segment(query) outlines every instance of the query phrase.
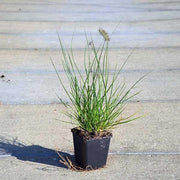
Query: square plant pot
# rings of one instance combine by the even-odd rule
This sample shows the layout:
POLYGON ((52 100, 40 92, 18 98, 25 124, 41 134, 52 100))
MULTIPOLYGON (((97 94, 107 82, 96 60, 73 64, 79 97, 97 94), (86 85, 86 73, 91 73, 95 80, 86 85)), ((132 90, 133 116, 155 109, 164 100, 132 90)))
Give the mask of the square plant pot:
POLYGON ((106 164, 109 148, 109 147, 111 136, 108 136, 91 139, 85 139, 80 136, 73 131, 73 129, 72 128, 74 147, 75 157, 76 165, 84 169, 88 169, 89 170, 93 169, 97 169, 105 166, 106 164))

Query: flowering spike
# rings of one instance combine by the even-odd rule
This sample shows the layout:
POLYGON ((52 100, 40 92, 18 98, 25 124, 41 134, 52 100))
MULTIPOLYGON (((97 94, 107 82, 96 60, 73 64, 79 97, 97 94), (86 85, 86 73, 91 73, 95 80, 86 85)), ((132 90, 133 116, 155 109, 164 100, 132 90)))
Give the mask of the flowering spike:
POLYGON ((105 41, 110 41, 110 39, 108 33, 104 30, 100 28, 99 27, 99 32, 103 37, 105 41))

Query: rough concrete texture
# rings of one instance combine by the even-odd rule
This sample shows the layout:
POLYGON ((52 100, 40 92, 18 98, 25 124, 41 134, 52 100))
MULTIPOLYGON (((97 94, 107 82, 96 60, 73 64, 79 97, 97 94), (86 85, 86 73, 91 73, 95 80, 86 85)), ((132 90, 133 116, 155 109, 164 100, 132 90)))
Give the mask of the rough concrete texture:
POLYGON ((108 164, 106 168, 90 172, 75 172, 56 166, 63 166, 58 161, 58 157, 55 152, 57 150, 68 155, 73 153, 73 149, 72 136, 70 130, 73 126, 60 121, 66 119, 62 112, 66 109, 61 105, 1 105, 1 125, 0 130, 1 134, 0 141, 0 150, 1 154, 0 165, 1 170, 0 174, 3 179, 56 179, 60 178, 75 179, 104 179, 108 178, 117 179, 178 179, 179 175, 180 148, 179 145, 180 139, 177 135, 180 127, 179 118, 179 108, 178 103, 133 103, 128 106, 127 114, 137 110, 142 107, 141 113, 148 114, 147 117, 119 127, 113 130, 113 137, 111 143, 108 164), (21 172, 22 166, 24 170, 21 172), (10 153, 12 155, 7 157, 10 153))
POLYGON ((4 180, 30 179, 37 180, 41 179, 48 180, 50 179, 57 180, 61 179, 76 180, 80 179, 81 180, 85 179, 90 180, 96 180, 117 179, 122 179, 126 180, 129 179, 133 180, 137 180, 152 179, 150 180, 159 179, 167 180, 172 179, 179 179, 180 174, 178 165, 179 161, 179 156, 175 155, 163 156, 159 155, 159 156, 154 155, 150 156, 140 156, 137 155, 133 156, 117 156, 109 157, 108 163, 107 167, 98 170, 87 172, 77 172, 66 169, 37 163, 27 161, 23 161, 13 158, 1 158, 1 169, 0 174, 3 179, 4 180), (7 168, 2 168, 3 166, 7 168))
MULTIPOLYGON (((179 144, 180 138, 179 136, 177 136, 180 126, 179 117, 180 106, 178 106, 178 103, 133 103, 128 105, 126 114, 133 113, 140 109, 142 111, 138 114, 146 114, 147 116, 143 118, 130 123, 122 125, 118 128, 113 130, 113 136, 110 148, 111 152, 179 152, 180 150, 179 144)), ((1 125, 0 128, 1 136, 9 138, 16 137, 21 141, 26 143, 27 145, 34 144, 53 149, 56 147, 60 148, 63 151, 73 152, 72 137, 70 130, 73 126, 70 124, 61 121, 68 120, 64 114, 65 108, 61 105, 0 105, 1 120, 0 121, 1 125)))
POLYGON ((153 179, 180 179, 180 138, 179 133, 180 123, 179 119, 180 113, 180 65, 179 60, 180 50, 180 1, 156 0, 145 0, 81 1, 73 0, 69 1, 57 0, 45 1, 25 0, 0 0, 0 129, 0 179, 9 180, 34 179, 32 180, 50 179, 54 180, 59 179, 111 179, 115 180, 124 179, 153 179), (49 57, 51 56, 66 85, 68 86, 63 70, 57 35, 58 31, 66 48, 70 48, 71 37, 74 33, 73 48, 77 62, 83 72, 83 49, 85 45, 84 31, 92 35, 94 43, 98 46, 103 40, 98 31, 99 27, 104 28, 110 35, 111 40, 109 48, 110 68, 112 72, 116 64, 120 66, 135 47, 133 53, 118 79, 119 81, 125 78, 128 86, 145 73, 152 72, 138 86, 136 90, 143 90, 143 92, 129 104, 126 113, 127 115, 140 109, 140 114, 147 114, 144 118, 123 125, 113 130, 113 137, 111 143, 107 167, 99 170, 88 172, 75 172, 68 169, 58 162, 58 157, 54 150, 59 150, 62 155, 72 157, 73 151, 72 136, 70 130, 72 126, 61 121, 67 119, 63 113, 65 109, 57 100, 56 93, 66 101, 68 100, 57 79, 49 57), (112 32, 117 25, 116 31, 112 32))

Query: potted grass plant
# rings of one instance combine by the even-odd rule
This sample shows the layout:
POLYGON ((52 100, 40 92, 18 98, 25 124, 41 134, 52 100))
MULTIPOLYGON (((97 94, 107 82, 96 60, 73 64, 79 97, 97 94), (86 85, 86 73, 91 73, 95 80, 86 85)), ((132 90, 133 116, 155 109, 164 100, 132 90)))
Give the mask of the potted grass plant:
POLYGON ((70 101, 70 103, 66 103, 59 97, 60 102, 65 106, 71 109, 71 111, 65 114, 71 119, 71 123, 76 126, 71 129, 73 136, 74 148, 76 165, 84 169, 96 169, 105 166, 106 164, 110 141, 112 135, 111 130, 118 125, 130 122, 142 116, 136 116, 136 112, 128 117, 123 116, 128 101, 141 92, 132 93, 132 91, 140 80, 142 80, 146 75, 143 76, 136 81, 130 88, 126 89, 125 83, 120 83, 118 79, 121 71, 130 55, 128 57, 119 69, 116 67, 114 71, 110 73, 109 66, 108 47, 110 39, 108 34, 103 29, 99 29, 100 34, 103 36, 103 42, 97 49, 93 41, 89 42, 86 34, 86 38, 87 43, 84 51, 84 70, 80 70, 74 57, 72 46, 70 50, 65 49, 59 36, 59 40, 63 56, 63 67, 70 84, 70 90, 64 84, 62 78, 59 74, 54 64, 53 65, 58 76, 60 82, 70 101))

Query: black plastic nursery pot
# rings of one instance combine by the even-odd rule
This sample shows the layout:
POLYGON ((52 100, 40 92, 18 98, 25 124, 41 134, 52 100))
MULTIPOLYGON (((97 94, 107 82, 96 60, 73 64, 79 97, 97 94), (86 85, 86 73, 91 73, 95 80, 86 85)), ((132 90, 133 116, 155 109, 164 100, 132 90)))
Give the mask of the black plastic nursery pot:
POLYGON ((106 164, 109 148, 110 140, 112 136, 112 134, 104 137, 100 137, 91 139, 87 139, 81 138, 83 137, 79 135, 72 129, 73 136, 74 148, 75 157, 76 165, 84 169, 92 170, 93 169, 97 169, 105 166, 106 164))

